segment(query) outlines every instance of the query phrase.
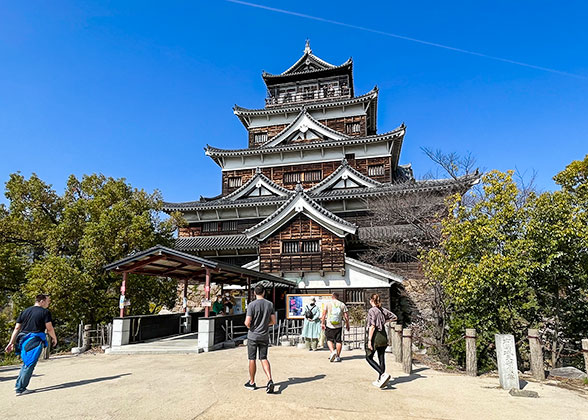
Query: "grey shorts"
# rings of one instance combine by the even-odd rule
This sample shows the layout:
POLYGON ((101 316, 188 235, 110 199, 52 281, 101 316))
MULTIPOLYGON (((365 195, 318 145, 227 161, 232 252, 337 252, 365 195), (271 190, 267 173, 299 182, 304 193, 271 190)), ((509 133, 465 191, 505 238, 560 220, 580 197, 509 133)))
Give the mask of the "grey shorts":
POLYGON ((248 360, 256 360, 257 357, 260 360, 267 360, 268 349, 269 345, 269 340, 265 339, 248 339, 247 347, 248 349, 248 360))

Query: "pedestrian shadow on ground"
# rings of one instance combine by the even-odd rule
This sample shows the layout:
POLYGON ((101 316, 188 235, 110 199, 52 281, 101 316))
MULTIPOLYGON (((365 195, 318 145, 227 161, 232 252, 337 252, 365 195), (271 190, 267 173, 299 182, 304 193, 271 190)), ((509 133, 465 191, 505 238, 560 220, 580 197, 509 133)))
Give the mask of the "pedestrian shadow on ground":
POLYGON ((417 373, 422 370, 426 370, 426 368, 424 368, 417 370, 413 371, 410 375, 397 377, 398 378, 391 379, 385 387, 381 388, 383 390, 390 390, 397 389, 393 386, 403 383, 406 383, 411 382, 415 380, 423 378, 427 378, 428 377, 421 375, 417 373))
MULTIPOLYGON (((18 378, 18 374, 17 376, 5 377, 0 377, 0 382, 16 380, 18 378)), ((33 378, 37 377, 44 376, 43 374, 33 374, 32 376, 33 378)))
POLYGON ((121 377, 131 375, 131 373, 127 373, 123 374, 91 379, 87 379, 78 381, 67 382, 62 384, 54 385, 35 389, 35 393, 51 391, 63 389, 85 385, 93 383, 117 379, 121 377))
POLYGON ((364 355, 355 355, 351 356, 345 356, 341 357, 342 362, 343 361, 352 360, 357 360, 361 359, 362 360, 366 358, 366 356, 364 355))
POLYGON ((0 367, 0 372, 11 371, 16 370, 20 370, 21 368, 21 366, 20 365, 17 365, 13 366, 8 366, 0 367))
POLYGON ((288 386, 292 385, 305 383, 313 381, 320 380, 326 377, 324 373, 310 377, 292 377, 285 381, 280 382, 275 384, 275 389, 274 394, 281 394, 288 386))

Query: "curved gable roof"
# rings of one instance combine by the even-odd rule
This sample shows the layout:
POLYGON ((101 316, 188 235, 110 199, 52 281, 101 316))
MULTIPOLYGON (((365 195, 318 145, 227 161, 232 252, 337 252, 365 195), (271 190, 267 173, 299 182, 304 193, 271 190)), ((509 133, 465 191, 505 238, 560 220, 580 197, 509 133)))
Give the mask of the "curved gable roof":
POLYGON ((260 242, 264 240, 298 214, 303 214, 338 236, 343 238, 348 234, 354 234, 357 230, 357 225, 350 223, 335 215, 318 204, 307 195, 303 190, 299 183, 296 188, 296 193, 279 208, 273 213, 265 219, 252 227, 244 231, 248 238, 257 238, 260 242))
POLYGON ((330 128, 316 120, 304 107, 295 119, 279 133, 260 147, 273 147, 287 140, 293 138, 297 133, 301 134, 306 138, 308 131, 312 132, 329 140, 342 140, 351 138, 351 137, 330 128))
POLYGON ((233 192, 222 198, 222 200, 229 200, 234 201, 243 198, 269 196, 287 196, 293 193, 292 192, 280 186, 262 174, 259 168, 257 168, 256 173, 253 177, 242 186, 233 192), (255 189, 259 189, 258 194, 252 195, 252 194, 255 189))
POLYGON ((339 167, 335 171, 320 182, 306 191, 312 195, 317 195, 324 191, 331 189, 337 185, 341 180, 350 179, 359 187, 369 188, 374 187, 381 186, 381 183, 366 176, 349 165, 346 159, 344 159, 339 167))

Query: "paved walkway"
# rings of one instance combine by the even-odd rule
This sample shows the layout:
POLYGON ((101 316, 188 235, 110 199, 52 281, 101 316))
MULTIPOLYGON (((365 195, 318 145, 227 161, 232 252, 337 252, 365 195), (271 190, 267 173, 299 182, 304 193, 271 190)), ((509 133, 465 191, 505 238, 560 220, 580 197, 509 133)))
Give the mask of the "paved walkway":
MULTIPOLYGON (((30 386, 36 393, 15 398, 13 390, 18 368, 0 368, 0 419, 234 419, 421 419, 441 419, 588 420, 588 398, 575 392, 547 385, 530 383, 524 388, 537 391, 540 399, 510 397, 506 391, 497 388, 498 378, 476 378, 437 372, 418 365, 412 375, 404 375, 396 364, 390 363, 389 372, 395 377, 387 390, 373 388, 374 373, 364 360, 363 351, 344 352, 343 363, 328 363, 326 352, 310 352, 294 348, 270 348, 270 357, 278 390, 277 395, 266 395, 263 389, 251 391, 242 387, 246 380, 246 349, 241 348, 189 355, 87 355, 50 360, 39 364, 30 386)), ((261 385, 266 385, 262 372, 257 381, 261 385)))
POLYGON ((198 333, 193 333, 189 334, 179 335, 162 339, 158 339, 142 343, 126 345, 117 348, 113 348, 106 350, 111 354, 181 354, 198 353, 197 337, 198 333))

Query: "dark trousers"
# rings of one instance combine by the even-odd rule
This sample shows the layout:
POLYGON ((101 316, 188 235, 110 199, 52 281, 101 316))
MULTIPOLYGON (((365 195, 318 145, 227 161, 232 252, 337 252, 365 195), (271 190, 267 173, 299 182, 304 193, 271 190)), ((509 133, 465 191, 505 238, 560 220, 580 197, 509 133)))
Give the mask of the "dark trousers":
POLYGON ((385 371, 385 351, 386 347, 379 347, 372 350, 366 349, 366 360, 371 367, 377 371, 379 375, 378 380, 385 371), (377 353, 379 361, 379 364, 375 361, 373 357, 377 353))

